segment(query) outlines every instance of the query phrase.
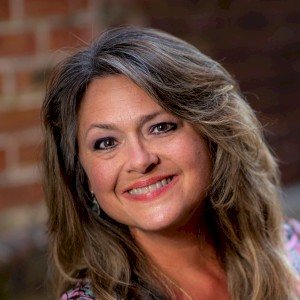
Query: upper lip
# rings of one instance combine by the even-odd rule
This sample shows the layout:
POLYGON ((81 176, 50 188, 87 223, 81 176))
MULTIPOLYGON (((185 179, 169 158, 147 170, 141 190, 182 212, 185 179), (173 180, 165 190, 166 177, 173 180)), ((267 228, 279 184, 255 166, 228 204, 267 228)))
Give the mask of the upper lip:
POLYGON ((140 180, 127 187, 124 191, 124 192, 128 192, 130 190, 138 188, 142 188, 148 186, 164 179, 165 179, 175 176, 173 175, 160 175, 162 176, 157 176, 142 180, 140 180))

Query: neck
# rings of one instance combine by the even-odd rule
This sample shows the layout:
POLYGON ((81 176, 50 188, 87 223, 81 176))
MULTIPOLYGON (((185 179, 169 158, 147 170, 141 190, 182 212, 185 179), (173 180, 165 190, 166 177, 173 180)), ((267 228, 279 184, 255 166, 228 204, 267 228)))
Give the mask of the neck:
POLYGON ((137 229, 131 228, 131 233, 136 242, 157 266, 159 268, 163 271, 169 273, 174 266, 178 273, 179 267, 201 267, 201 266, 205 260, 217 260, 213 245, 213 240, 205 224, 199 224, 194 222, 190 223, 180 227, 163 230, 156 232, 149 232, 141 231, 137 229))
POLYGON ((165 279, 175 293, 176 299, 185 300, 192 300, 213 299, 209 297, 205 296, 212 292, 204 290, 213 286, 213 290, 221 288, 214 282, 219 283, 221 279, 225 282, 223 273, 210 238, 208 234, 200 229, 200 235, 182 230, 172 231, 156 233, 132 232, 133 236, 144 252, 150 259, 153 267, 162 278, 165 279), (199 297, 199 289, 201 292, 204 296, 199 297))
POLYGON ((155 232, 145 232, 131 227, 131 233, 136 242, 152 262, 152 266, 161 277, 165 279, 174 291, 176 295, 176 299, 185 300, 190 299, 194 300, 213 299, 224 299, 228 300, 230 298, 227 289, 226 274, 216 254, 212 237, 208 228, 205 224, 201 224, 189 223, 188 225, 155 232))

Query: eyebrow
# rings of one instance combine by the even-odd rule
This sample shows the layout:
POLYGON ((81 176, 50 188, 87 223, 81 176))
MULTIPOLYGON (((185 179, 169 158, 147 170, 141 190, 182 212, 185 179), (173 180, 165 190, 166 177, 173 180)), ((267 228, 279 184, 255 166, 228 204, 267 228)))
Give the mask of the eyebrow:
MULTIPOLYGON (((144 115, 140 116, 137 120, 137 125, 140 127, 144 125, 146 123, 156 118, 157 116, 162 114, 163 112, 164 114, 164 110, 159 110, 161 111, 158 111, 148 115, 144 115)), ((113 123, 94 123, 90 125, 85 134, 85 137, 91 129, 96 128, 110 130, 116 130, 117 128, 117 126, 113 123)))

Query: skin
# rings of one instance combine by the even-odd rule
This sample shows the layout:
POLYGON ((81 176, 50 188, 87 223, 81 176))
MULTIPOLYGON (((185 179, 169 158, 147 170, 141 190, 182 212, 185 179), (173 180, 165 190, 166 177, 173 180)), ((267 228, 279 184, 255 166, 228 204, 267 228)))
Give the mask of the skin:
POLYGON ((205 197, 211 174, 211 164, 210 157, 205 140, 195 131, 191 125, 177 118, 163 110, 152 98, 130 80, 123 76, 110 76, 92 81, 85 95, 79 111, 79 133, 78 137, 80 161, 89 179, 90 187, 98 200, 102 209, 115 220, 141 231, 155 231, 164 230, 169 227, 184 225, 198 209, 205 197), (154 189, 138 195, 128 193, 134 188, 142 188, 149 185, 154 189), (152 185, 164 179, 172 181, 164 187, 157 189, 152 185))
MULTIPOLYGON (((81 104, 78 116, 78 140, 80 161, 89 179, 90 190, 94 193, 102 209, 111 217, 119 222, 127 225, 136 241, 162 271, 190 293, 194 299, 226 299, 226 282, 224 272, 218 263, 205 226, 202 208, 211 178, 211 162, 210 155, 206 142, 189 123, 179 119, 161 108, 148 94, 123 75, 114 75, 94 80, 88 87, 81 104), (199 243, 199 230, 200 230, 203 243, 199 243), (198 296, 200 287, 203 292, 198 296)), ((178 298, 185 298, 178 289, 178 298)))

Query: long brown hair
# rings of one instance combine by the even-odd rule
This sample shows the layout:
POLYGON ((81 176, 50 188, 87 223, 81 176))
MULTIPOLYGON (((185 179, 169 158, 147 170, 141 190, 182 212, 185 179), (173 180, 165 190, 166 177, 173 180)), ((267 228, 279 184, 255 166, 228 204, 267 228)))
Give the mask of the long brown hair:
POLYGON ((77 139, 77 115, 80 103, 86 90, 93 79, 114 74, 123 74, 152 96, 159 105, 176 116, 191 123, 208 141, 213 161, 213 177, 206 205, 206 215, 216 242, 216 250, 227 274, 228 286, 232 299, 267 300, 297 299, 293 292, 294 279, 285 255, 282 238, 282 218, 278 192, 279 186, 276 162, 265 144, 259 124, 252 110, 243 98, 235 81, 222 66, 186 42, 158 30, 132 27, 122 27, 106 31, 88 47, 67 58, 55 69, 49 82, 42 110, 45 139, 44 153, 45 195, 49 213, 48 223, 50 251, 56 276, 56 288, 59 295, 78 280, 88 278, 96 295, 101 299, 114 299, 116 294, 127 299, 154 299, 163 297, 165 284, 158 279, 144 255, 131 238, 127 227, 113 220, 103 212, 99 218, 92 210, 87 178, 78 158, 77 139))

